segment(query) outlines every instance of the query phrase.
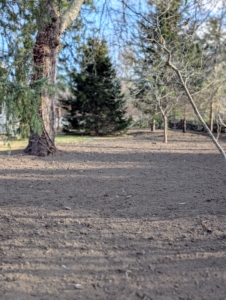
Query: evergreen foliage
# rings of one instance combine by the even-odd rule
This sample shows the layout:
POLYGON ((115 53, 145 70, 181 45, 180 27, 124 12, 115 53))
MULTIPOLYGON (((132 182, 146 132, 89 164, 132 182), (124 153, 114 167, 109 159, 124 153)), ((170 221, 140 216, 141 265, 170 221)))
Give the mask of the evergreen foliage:
POLYGON ((30 133, 30 129, 32 128, 34 132, 39 133, 41 132, 42 125, 42 121, 39 114, 39 110, 41 101, 41 91, 46 87, 47 89, 46 79, 40 79, 29 83, 27 76, 29 73, 26 67, 26 62, 22 60, 17 60, 17 67, 15 70, 15 74, 10 74, 6 68, 0 65, 0 104, 4 109, 6 116, 5 130, 9 138, 13 134, 20 134, 21 138, 27 137, 30 133))
POLYGON ((2 38, 0 53, 0 103, 3 108, 6 115, 6 120, 5 129, 9 138, 13 135, 19 133, 21 138, 29 137, 31 129, 37 134, 41 134, 43 122, 40 116, 41 94, 44 89, 51 90, 45 78, 34 79, 33 54, 34 38, 38 28, 38 23, 41 22, 42 14, 42 1, 36 3, 33 1, 18 1, 14 3, 7 1, 1 1, 0 6, 3 16, 0 22, 0 31, 2 38))
POLYGON ((67 110, 68 114, 67 119, 70 125, 66 129, 72 128, 84 133, 89 134, 102 135, 125 131, 131 122, 131 118, 127 119, 125 117, 125 101, 124 96, 121 92, 121 87, 119 81, 116 76, 116 73, 108 56, 108 49, 105 41, 100 42, 98 39, 91 39, 90 37, 87 44, 83 47, 80 64, 80 72, 75 71, 70 74, 70 92, 72 97, 61 101, 63 106, 67 110))
MULTIPOLYGON (((43 123, 40 112, 42 92, 46 91, 51 94, 57 91, 57 86, 52 86, 48 83, 48 79, 40 77, 37 80, 35 74, 39 66, 34 67, 34 61, 33 53, 35 38, 41 24, 51 21, 46 14, 46 0, 33 1, 25 0, 12 1, 4 0, 0 2, 0 8, 2 12, 2 17, 0 21, 1 49, 0 47, 0 105, 5 111, 7 121, 4 125, 8 137, 19 132, 22 138, 28 137, 31 132, 41 135, 43 123)), ((81 17, 68 28, 66 34, 71 35, 73 30, 73 37, 80 35, 81 23, 81 17)), ((69 4, 67 0, 57 1, 57 6, 60 12, 65 12, 69 4)), ((64 55, 64 50, 68 53, 67 47, 63 44, 60 54, 64 55)), ((88 0, 83 3, 87 6, 93 5, 91 0, 88 0)), ((53 2, 56 3, 56 0, 49 0, 53 2)))

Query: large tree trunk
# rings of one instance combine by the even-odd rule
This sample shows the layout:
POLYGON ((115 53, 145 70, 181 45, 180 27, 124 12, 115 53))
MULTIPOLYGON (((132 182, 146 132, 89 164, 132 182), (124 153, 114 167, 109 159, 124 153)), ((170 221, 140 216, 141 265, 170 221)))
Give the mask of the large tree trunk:
MULTIPOLYGON (((47 78, 50 84, 54 85, 56 81, 58 48, 60 43, 60 36, 69 25, 77 18, 84 0, 71 0, 66 10, 61 15, 60 2, 58 1, 41 0, 40 3, 40 14, 43 18, 43 23, 40 23, 40 20, 38 21, 40 28, 37 35, 33 51, 34 65, 36 69, 36 72, 33 79, 36 80, 42 78, 47 78)), ((42 102, 39 113, 43 121, 42 135, 37 135, 31 128, 31 134, 27 148, 25 150, 26 153, 39 156, 45 156, 56 152, 56 148, 54 140, 55 139, 54 120, 54 95, 51 94, 46 90, 41 93, 42 102)))
MULTIPOLYGON (((36 38, 36 42, 33 51, 34 62, 35 70, 35 74, 33 80, 36 80, 42 78, 47 78, 49 84, 56 84, 57 59, 60 36, 60 23, 58 19, 53 19, 51 23, 46 25, 38 33, 36 38)), ((46 156, 52 154, 56 152, 55 142, 54 141, 55 137, 54 122, 54 95, 50 95, 47 90, 43 90, 41 97, 42 101, 39 113, 43 121, 42 135, 35 134, 31 129, 31 134, 27 148, 24 151, 29 154, 33 155, 42 156, 46 156)))

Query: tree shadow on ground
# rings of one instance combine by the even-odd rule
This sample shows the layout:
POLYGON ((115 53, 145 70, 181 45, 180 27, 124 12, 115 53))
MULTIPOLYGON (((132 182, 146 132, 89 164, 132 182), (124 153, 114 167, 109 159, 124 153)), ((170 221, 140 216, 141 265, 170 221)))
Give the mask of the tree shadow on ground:
POLYGON ((82 299, 121 299, 158 299, 225 299, 225 254, 226 240, 225 171, 220 155, 213 153, 186 153, 180 149, 181 153, 161 152, 153 148, 149 151, 131 144, 131 148, 119 147, 119 153, 114 152, 113 143, 109 143, 108 152, 101 153, 94 149, 94 143, 82 145, 73 150, 69 147, 70 152, 47 158, 40 158, 25 156, 2 156, 1 160, 5 159, 0 176, 0 232, 1 248, 0 293, 1 299, 58 299, 63 300, 82 299))

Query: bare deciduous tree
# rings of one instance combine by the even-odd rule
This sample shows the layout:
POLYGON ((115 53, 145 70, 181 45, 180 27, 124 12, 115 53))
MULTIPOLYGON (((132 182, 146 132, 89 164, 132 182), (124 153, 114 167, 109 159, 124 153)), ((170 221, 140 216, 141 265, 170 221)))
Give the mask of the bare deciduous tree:
MULTIPOLYGON (((157 45, 159 49, 165 53, 159 56, 158 60, 162 61, 162 72, 166 71, 167 68, 174 72, 177 78, 175 80, 174 84, 177 82, 179 89, 182 90, 187 97, 197 117, 210 136, 212 140, 225 159, 226 157, 224 151, 215 138, 203 119, 195 102, 194 97, 200 97, 202 90, 207 89, 207 87, 210 83, 204 80, 208 77, 208 73, 213 70, 215 59, 219 52, 215 52, 215 57, 206 55, 205 57, 202 50, 197 43, 195 37, 202 36, 203 32, 207 29, 206 22, 210 16, 210 6, 214 4, 212 0, 207 3, 200 1, 187 1, 190 5, 186 12, 184 9, 183 17, 180 23, 181 28, 178 34, 178 40, 172 39, 172 41, 168 38, 168 34, 172 33, 172 37, 175 34, 172 28, 167 28, 167 20, 174 17, 172 13, 172 6, 175 1, 168 3, 162 1, 164 8, 160 14, 156 13, 153 14, 154 18, 150 19, 147 15, 139 13, 139 21, 148 24, 149 31, 145 39, 150 45, 157 45), (197 14, 199 10, 201 14, 197 14)), ((219 10, 225 11, 225 6, 223 4, 219 8, 219 10)), ((156 84, 158 84, 158 78, 155 77, 156 84)), ((220 42, 223 46, 225 40, 220 42)), ((217 82, 212 82, 212 87, 217 82)), ((221 13, 221 14, 225 19, 225 14, 221 13)), ((218 12, 213 12, 217 15, 218 12)), ((222 78, 220 81, 222 85, 222 78)), ((153 11, 157 12, 154 8, 153 11)))

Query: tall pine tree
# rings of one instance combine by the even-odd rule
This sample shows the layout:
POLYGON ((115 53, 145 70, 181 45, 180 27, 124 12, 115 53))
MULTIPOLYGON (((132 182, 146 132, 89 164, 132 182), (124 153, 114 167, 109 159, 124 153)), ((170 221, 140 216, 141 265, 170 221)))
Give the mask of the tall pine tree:
POLYGON ((89 38, 87 45, 83 46, 80 64, 80 73, 75 70, 70 74, 70 89, 71 97, 61 101, 63 106, 67 110, 68 114, 67 119, 70 125, 68 127, 87 134, 104 135, 123 131, 127 128, 131 121, 131 119, 126 119, 125 114, 126 113, 124 96, 121 92, 121 86, 115 72, 108 54, 108 49, 105 41, 89 38))

